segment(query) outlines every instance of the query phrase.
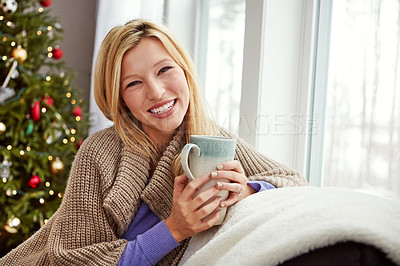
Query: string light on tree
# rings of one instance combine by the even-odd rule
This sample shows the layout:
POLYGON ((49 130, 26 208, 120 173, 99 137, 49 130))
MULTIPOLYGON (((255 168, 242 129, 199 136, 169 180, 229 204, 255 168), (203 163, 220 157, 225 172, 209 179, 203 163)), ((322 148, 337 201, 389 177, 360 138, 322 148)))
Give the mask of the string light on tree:
POLYGON ((5 24, 8 26, 13 29, 15 28, 15 24, 13 22, 9 21, 5 24))

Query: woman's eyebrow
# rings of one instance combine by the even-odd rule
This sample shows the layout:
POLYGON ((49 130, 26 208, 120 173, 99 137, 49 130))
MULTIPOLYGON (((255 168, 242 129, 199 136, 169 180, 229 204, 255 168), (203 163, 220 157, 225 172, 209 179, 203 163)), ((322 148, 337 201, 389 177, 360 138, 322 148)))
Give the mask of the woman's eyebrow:
POLYGON ((169 61, 173 61, 173 60, 169 58, 164 58, 166 59, 162 59, 152 66, 154 67, 164 62, 169 61))
POLYGON ((129 75, 121 77, 121 82, 123 82, 127 79, 137 76, 137 74, 129 74, 129 75))
MULTIPOLYGON (((169 58, 165 58, 163 59, 162 59, 157 62, 152 66, 155 67, 156 67, 156 66, 165 62, 175 62, 171 59, 169 58)), ((137 76, 137 74, 135 73, 131 74, 129 74, 125 76, 122 76, 121 78, 121 82, 123 82, 127 79, 137 76)))

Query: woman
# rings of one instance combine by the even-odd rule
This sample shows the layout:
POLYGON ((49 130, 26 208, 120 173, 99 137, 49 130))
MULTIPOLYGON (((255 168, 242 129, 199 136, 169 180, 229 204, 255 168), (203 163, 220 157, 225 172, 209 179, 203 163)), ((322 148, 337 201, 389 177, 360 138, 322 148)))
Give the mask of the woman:
POLYGON ((215 125, 208 117, 202 105, 193 65, 189 55, 165 27, 143 20, 133 20, 110 31, 103 42, 96 62, 95 79, 95 95, 97 104, 107 118, 113 121, 115 125, 89 137, 81 147, 74 161, 63 200, 58 210, 36 234, 0 260, 1 265, 20 263, 47 265, 51 264, 126 265, 148 265, 152 264, 173 265, 178 263, 184 252, 190 237, 213 226, 220 216, 217 211, 209 221, 201 221, 219 206, 229 206, 256 192, 276 187, 306 185, 306 181, 296 173, 260 155, 239 139, 234 161, 227 162, 217 167, 218 171, 206 174, 185 185, 188 178, 182 174, 179 155, 182 148, 189 140, 189 136, 193 134, 232 136, 215 125), (232 183, 220 183, 193 198, 192 193, 211 178, 228 178, 232 183), (220 202, 218 197, 204 206, 199 207, 221 190, 228 190, 231 196, 220 202))

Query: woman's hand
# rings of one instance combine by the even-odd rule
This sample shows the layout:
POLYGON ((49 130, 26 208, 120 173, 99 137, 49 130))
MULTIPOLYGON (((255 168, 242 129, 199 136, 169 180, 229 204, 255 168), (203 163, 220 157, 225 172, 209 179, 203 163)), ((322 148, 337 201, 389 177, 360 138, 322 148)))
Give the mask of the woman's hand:
POLYGON ((215 197, 215 199, 206 204, 203 204, 220 192, 219 188, 213 187, 198 194, 197 196, 193 197, 194 192, 208 181, 211 180, 210 174, 206 174, 198 177, 190 182, 185 187, 185 183, 188 179, 186 175, 181 175, 176 177, 174 183, 173 199, 171 213, 169 217, 164 221, 176 241, 179 242, 187 238, 212 227, 219 220, 219 210, 215 212, 211 219, 204 221, 201 220, 210 214, 220 205, 220 201, 219 197, 215 197))
POLYGON ((224 182, 217 182, 215 187, 221 190, 225 190, 230 191, 229 196, 225 201, 221 201, 220 207, 226 207, 230 206, 248 196, 256 192, 251 186, 247 184, 248 180, 241 165, 238 161, 234 160, 223 163, 217 166, 218 171, 212 173, 212 178, 221 179, 226 179, 230 181, 230 183, 224 182))

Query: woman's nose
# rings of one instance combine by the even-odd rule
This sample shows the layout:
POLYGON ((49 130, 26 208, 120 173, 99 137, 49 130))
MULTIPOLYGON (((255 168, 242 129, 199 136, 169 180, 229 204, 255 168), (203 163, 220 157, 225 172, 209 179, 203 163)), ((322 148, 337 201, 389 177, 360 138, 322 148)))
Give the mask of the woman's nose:
POLYGON ((152 79, 148 81, 148 85, 146 90, 147 96, 150 99, 161 99, 165 92, 166 91, 163 83, 153 79, 152 79))

